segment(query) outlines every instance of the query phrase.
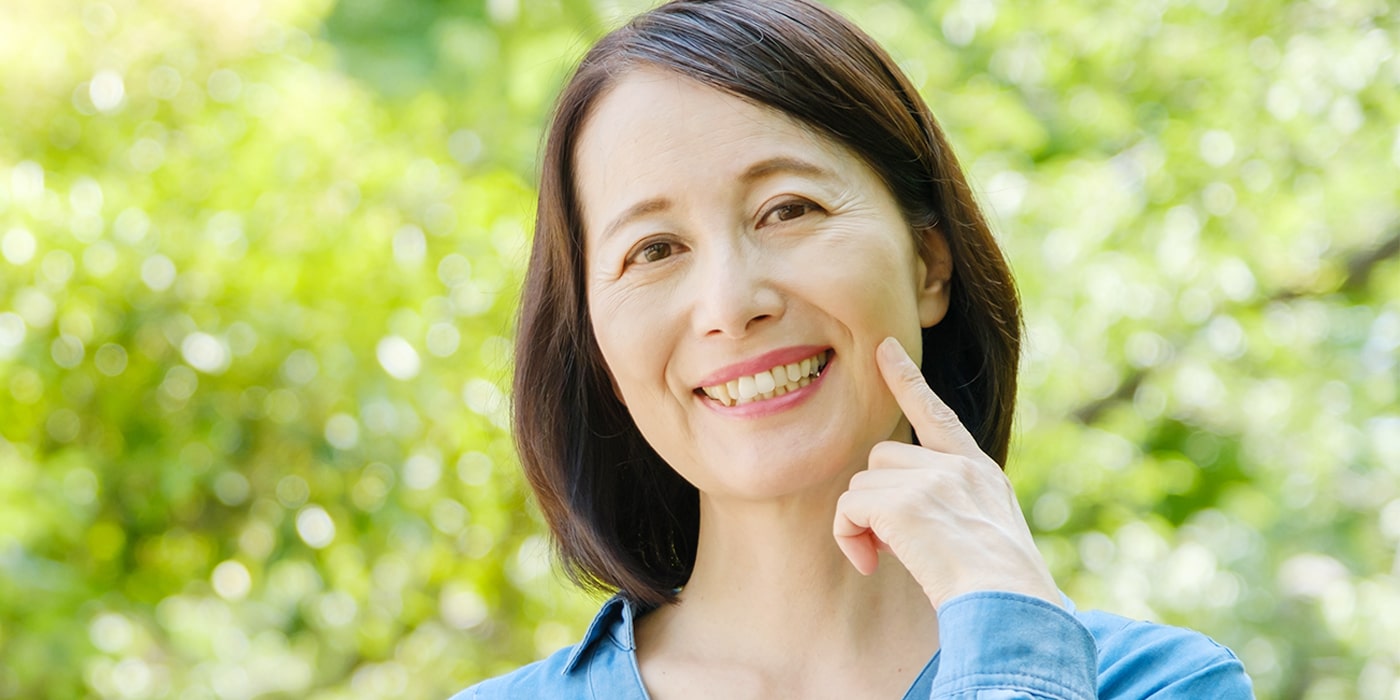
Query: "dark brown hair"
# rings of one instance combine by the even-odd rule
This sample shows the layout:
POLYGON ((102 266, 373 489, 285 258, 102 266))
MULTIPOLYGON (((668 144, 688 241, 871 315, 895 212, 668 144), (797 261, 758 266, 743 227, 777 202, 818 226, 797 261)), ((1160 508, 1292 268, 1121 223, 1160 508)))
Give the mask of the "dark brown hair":
POLYGON ((975 202, 956 159, 927 105, 890 57, 869 37, 835 12, 804 0, 677 0, 648 11, 602 38, 586 55, 559 97, 544 149, 535 235, 524 285, 515 358, 514 427, 521 463, 551 530, 566 573, 584 588, 620 593, 649 606, 669 601, 691 575, 699 527, 698 492, 656 455, 616 396, 592 329, 585 292, 583 231, 574 178, 574 145, 594 103, 633 68, 663 69, 781 112, 848 147, 871 165, 889 187, 914 231, 938 230, 947 238, 954 270, 949 311, 940 323, 923 331, 922 369, 931 387, 953 408, 987 454, 1004 466, 1012 423, 1021 330, 1019 303, 1009 268, 975 202))

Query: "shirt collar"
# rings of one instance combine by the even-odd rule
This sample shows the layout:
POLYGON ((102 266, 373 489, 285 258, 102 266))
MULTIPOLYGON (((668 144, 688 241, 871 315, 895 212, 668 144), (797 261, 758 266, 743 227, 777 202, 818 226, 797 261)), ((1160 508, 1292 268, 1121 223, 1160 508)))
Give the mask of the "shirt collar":
POLYGON ((582 639, 575 647, 567 659, 562 674, 567 675, 573 672, 578 664, 590 649, 601 639, 606 636, 623 651, 630 652, 634 649, 633 625, 640 612, 633 602, 619 594, 609 599, 602 607, 590 624, 582 639))
MULTIPOLYGON (((623 651, 630 652, 635 649, 634 622, 640 615, 637 605, 620 594, 616 594, 606 601, 590 624, 582 639, 573 649, 566 661, 561 675, 567 675, 573 672, 588 651, 601 639, 606 636, 623 651)), ((1065 609, 1072 614, 1076 614, 1076 609, 1071 599, 1061 591, 1060 595, 1065 609)), ((935 653, 934 660, 940 655, 935 653)))

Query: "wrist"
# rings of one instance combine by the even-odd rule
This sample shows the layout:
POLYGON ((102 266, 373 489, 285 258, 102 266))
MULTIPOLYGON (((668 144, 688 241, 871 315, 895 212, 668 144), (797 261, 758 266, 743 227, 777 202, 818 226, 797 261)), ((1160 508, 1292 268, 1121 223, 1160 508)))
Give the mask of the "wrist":
POLYGON ((962 596, 979 593, 1007 593, 1040 600, 1060 608, 1064 607, 1062 595, 1053 582, 1000 579, 995 581, 983 581, 971 582, 957 586, 935 589, 924 588, 924 592, 935 609, 940 610, 947 603, 962 596))

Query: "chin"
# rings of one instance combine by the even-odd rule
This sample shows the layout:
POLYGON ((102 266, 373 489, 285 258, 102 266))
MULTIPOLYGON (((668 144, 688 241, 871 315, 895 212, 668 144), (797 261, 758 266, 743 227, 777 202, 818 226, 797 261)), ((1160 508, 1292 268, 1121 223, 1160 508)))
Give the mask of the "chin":
POLYGON ((724 496, 754 501, 779 499, 806 492, 834 490, 837 495, 845 490, 852 474, 865 466, 866 455, 850 455, 844 459, 832 459, 837 452, 829 447, 818 449, 785 452, 780 456, 775 455, 768 449, 757 454, 720 456, 715 463, 726 465, 724 469, 708 469, 707 483, 696 485, 702 493, 712 496, 724 496))

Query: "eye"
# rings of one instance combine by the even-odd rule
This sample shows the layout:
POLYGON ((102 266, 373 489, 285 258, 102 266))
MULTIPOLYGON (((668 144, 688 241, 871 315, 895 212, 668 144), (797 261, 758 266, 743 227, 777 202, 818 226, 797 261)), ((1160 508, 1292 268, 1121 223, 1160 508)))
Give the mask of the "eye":
POLYGON ((652 263, 661 261, 673 255, 675 251, 675 245, 668 241, 652 241, 637 249, 628 259, 628 263, 652 263))
POLYGON ((798 199, 784 202, 768 210, 760 221, 760 226, 791 221, 802 217, 819 209, 813 202, 798 199))

